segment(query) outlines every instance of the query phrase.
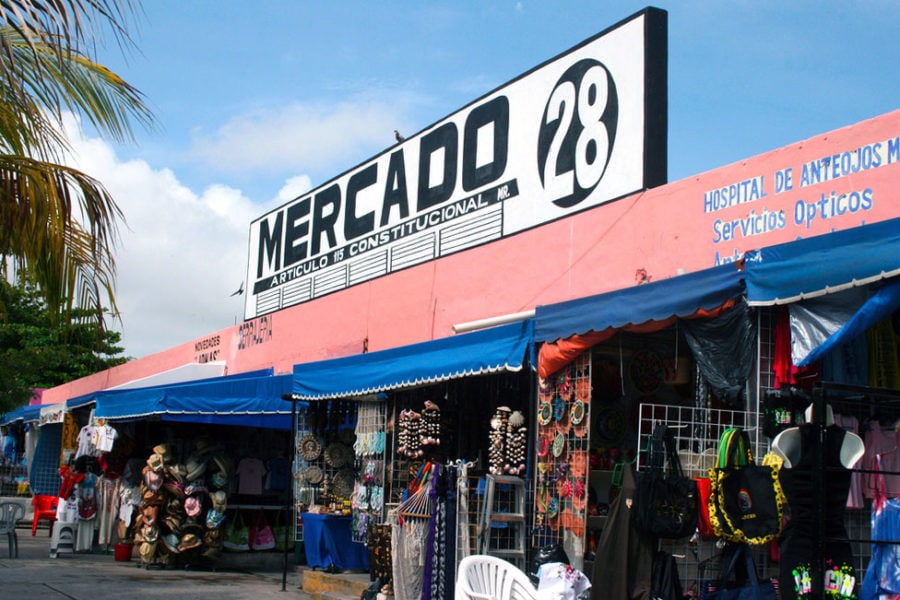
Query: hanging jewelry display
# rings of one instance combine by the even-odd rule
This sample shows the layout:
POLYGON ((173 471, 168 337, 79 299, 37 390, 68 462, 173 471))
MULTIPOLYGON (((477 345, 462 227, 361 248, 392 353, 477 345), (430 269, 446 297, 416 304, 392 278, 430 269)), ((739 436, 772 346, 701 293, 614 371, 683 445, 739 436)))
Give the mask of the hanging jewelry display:
POLYGON ((440 446, 440 431, 441 427, 440 420, 441 416, 440 409, 437 404, 427 399, 424 404, 424 408, 421 416, 422 420, 419 432, 419 441, 422 446, 440 446))
POLYGON ((490 421, 488 460, 489 464, 488 468, 490 473, 495 475, 499 475, 504 473, 505 460, 506 456, 506 434, 508 427, 509 416, 511 412, 509 408, 505 406, 497 407, 490 421))

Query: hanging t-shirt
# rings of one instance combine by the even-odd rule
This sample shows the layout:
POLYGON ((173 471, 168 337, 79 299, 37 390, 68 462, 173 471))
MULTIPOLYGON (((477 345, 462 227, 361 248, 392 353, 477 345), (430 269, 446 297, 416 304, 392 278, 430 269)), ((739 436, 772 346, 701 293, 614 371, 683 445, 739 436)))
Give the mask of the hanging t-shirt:
POLYGON ((95 446, 99 452, 109 452, 112 450, 114 443, 118 436, 118 432, 113 427, 108 424, 104 424, 95 428, 94 438, 95 446))
POLYGON ((290 471, 291 467, 290 462, 287 458, 281 457, 276 457, 269 460, 267 464, 268 469, 265 484, 265 488, 270 491, 282 491, 288 488, 290 480, 290 471))
POLYGON ((875 475, 877 456, 881 456, 881 469, 887 497, 900 497, 900 475, 888 473, 900 473, 900 435, 894 429, 887 431, 883 430, 877 421, 872 421, 864 437, 865 449, 863 460, 863 469, 869 472, 863 474, 863 491, 866 498, 873 498, 878 479, 875 475))
POLYGON ((99 452, 94 443, 94 438, 95 426, 88 425, 81 428, 77 438, 77 451, 75 457, 76 459, 82 456, 99 456, 99 452))
POLYGON ((261 495, 263 490, 263 478, 266 472, 265 464, 259 458, 241 458, 236 473, 239 478, 238 494, 261 495))

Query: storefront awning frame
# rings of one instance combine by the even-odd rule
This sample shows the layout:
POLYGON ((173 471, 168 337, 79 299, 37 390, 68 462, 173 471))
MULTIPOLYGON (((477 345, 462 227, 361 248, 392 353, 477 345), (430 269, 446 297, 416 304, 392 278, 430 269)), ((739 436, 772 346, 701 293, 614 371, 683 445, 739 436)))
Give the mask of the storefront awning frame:
POLYGON ((503 372, 517 372, 533 362, 533 321, 529 319, 496 327, 401 347, 328 360, 294 365, 292 397, 297 400, 314 401, 363 396, 400 389, 429 385, 457 378, 503 372))

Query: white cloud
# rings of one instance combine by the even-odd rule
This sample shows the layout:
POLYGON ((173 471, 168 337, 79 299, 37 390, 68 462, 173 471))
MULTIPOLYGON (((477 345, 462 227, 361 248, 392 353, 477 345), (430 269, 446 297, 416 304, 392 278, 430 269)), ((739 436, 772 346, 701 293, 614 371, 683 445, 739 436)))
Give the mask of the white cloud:
MULTIPOLYGON (((182 185, 170 169, 155 169, 142 160, 120 161, 108 144, 97 138, 87 139, 70 131, 74 152, 73 165, 101 181, 111 193, 124 213, 128 225, 120 227, 121 240, 116 253, 118 274, 117 299, 122 315, 123 343, 126 355, 138 357, 157 352, 242 321, 244 296, 231 296, 245 278, 247 243, 250 221, 274 207, 279 201, 274 198, 269 207, 255 204, 235 189, 224 185, 210 185, 200 195, 182 185)), ((284 187, 294 189, 304 181, 298 176, 284 187)))
POLYGON ((335 165, 345 168, 392 144, 394 129, 404 129, 409 120, 404 117, 413 98, 401 97, 390 101, 368 98, 331 104, 319 103, 297 103, 275 109, 262 109, 234 117, 211 134, 195 130, 190 155, 191 159, 200 161, 210 168, 232 172, 270 172, 331 169, 335 165))

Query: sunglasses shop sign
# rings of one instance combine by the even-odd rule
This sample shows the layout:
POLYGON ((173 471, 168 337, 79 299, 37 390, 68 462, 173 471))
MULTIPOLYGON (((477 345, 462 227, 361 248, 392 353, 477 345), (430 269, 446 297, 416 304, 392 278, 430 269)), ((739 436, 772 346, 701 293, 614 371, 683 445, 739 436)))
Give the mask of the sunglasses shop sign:
POLYGON ((245 307, 246 319, 294 305, 403 269, 505 237, 665 182, 666 12, 648 8, 531 71, 327 183, 260 217, 251 224, 247 281, 252 282, 245 307))

